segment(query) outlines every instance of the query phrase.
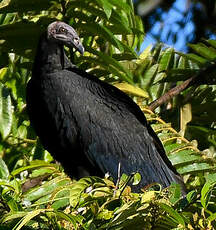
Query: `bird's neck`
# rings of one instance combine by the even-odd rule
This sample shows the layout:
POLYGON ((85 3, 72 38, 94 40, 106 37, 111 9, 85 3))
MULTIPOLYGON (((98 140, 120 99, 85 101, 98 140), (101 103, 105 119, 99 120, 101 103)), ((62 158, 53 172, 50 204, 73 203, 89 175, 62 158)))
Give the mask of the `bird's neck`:
POLYGON ((34 62, 33 69, 33 75, 35 74, 40 76, 43 73, 52 73, 66 68, 73 67, 73 65, 69 60, 65 54, 63 45, 50 41, 48 41, 46 34, 43 34, 40 39, 39 42, 34 62))

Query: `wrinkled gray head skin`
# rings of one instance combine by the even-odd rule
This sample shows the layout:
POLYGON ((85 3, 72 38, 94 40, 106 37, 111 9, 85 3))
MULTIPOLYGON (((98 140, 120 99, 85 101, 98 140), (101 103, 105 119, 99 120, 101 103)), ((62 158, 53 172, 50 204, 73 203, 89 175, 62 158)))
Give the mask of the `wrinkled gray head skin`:
POLYGON ((59 43, 65 45, 69 47, 73 47, 82 54, 84 53, 84 48, 80 41, 80 39, 76 32, 72 27, 65 23, 63 22, 57 21, 50 24, 47 29, 47 36, 48 40, 59 43))

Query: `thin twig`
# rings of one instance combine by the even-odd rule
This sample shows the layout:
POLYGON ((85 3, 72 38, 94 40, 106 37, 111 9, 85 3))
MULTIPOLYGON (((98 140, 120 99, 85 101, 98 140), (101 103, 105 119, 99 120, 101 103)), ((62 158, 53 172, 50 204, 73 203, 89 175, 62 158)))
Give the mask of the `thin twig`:
MULTIPOLYGON (((203 76, 205 75, 208 77, 209 73, 208 71, 212 71, 215 70, 216 64, 214 59, 212 62, 207 63, 205 67, 198 73, 188 79, 181 84, 171 89, 166 93, 151 103, 150 104, 148 108, 152 111, 153 111, 158 107, 163 104, 169 101, 175 96, 179 94, 184 90, 194 85, 204 84, 203 82, 206 80, 206 82, 208 82, 208 78, 207 81, 203 76)), ((214 82, 214 79, 211 79, 212 82, 214 82)))
POLYGON ((172 99, 175 96, 179 94, 184 90, 191 86, 193 81, 195 78, 195 76, 194 76, 190 78, 185 81, 181 84, 173 88, 159 98, 154 101, 151 103, 150 104, 148 108, 152 111, 154 111, 156 108, 172 99))
POLYGON ((121 191, 119 195, 119 199, 120 198, 123 192, 126 187, 127 185, 128 187, 128 185, 133 178, 135 174, 136 173, 131 173, 131 175, 129 175, 126 181, 122 187, 121 186, 121 191))
POLYGON ((119 187, 120 180, 121 176, 121 164, 119 161, 118 168, 118 178, 116 184, 116 185, 115 188, 116 186, 114 193, 114 197, 116 194, 116 192, 119 187))

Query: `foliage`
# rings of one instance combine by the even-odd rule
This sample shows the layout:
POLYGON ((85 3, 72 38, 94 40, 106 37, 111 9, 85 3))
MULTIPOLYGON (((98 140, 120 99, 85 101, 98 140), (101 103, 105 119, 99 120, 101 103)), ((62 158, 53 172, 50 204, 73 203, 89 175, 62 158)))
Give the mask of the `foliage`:
POLYGON ((214 209, 216 208, 214 203, 215 195, 216 174, 207 177, 207 181, 199 194, 194 189, 188 193, 186 197, 182 198, 179 186, 174 184, 168 189, 161 190, 160 185, 157 190, 151 190, 151 185, 145 189, 143 193, 132 193, 130 187, 124 187, 127 180, 127 175, 122 175, 119 184, 115 186, 113 182, 107 178, 88 177, 80 179, 79 181, 72 181, 61 172, 56 165, 39 161, 32 161, 29 166, 20 168, 9 173, 5 167, 5 178, 0 180, 1 188, 1 203, 0 212, 2 217, 0 221, 5 228, 18 230, 25 226, 28 229, 131 229, 208 229, 215 228, 216 226, 214 209))
MULTIPOLYGON (((215 41, 209 40, 190 46, 194 52, 190 54, 178 53, 173 48, 167 48, 160 44, 153 48, 149 47, 139 55, 134 51, 139 51, 144 35, 144 30, 140 18, 134 14, 132 0, 98 0, 93 2, 89 0, 75 1, 49 1, 45 0, 35 1, 2 0, 0 4, 0 96, 0 213, 2 229, 125 229, 133 228, 143 229, 203 229, 215 227, 215 205, 212 201, 215 197, 215 158, 214 154, 215 140, 215 115, 212 108, 215 104, 215 76, 214 69, 216 54, 216 48, 215 41), (63 172, 59 165, 52 163, 53 159, 48 152, 44 150, 30 125, 26 111, 25 90, 27 82, 31 76, 31 68, 39 33, 44 30, 48 24, 56 19, 65 21, 73 26, 79 33, 86 51, 84 56, 77 55, 67 49, 67 54, 75 64, 102 79, 114 85, 132 96, 146 114, 148 120, 162 141, 169 158, 183 177, 189 190, 186 198, 182 198, 179 187, 175 184, 168 189, 162 190, 159 185, 157 190, 153 190, 152 186, 145 188, 143 193, 132 193, 127 184, 127 176, 123 174, 119 184, 115 185, 109 177, 104 179, 93 177, 84 178, 78 181, 71 181, 63 172), (199 76, 197 83, 157 110, 166 122, 145 107, 152 101, 156 99, 173 86, 195 75, 199 76), (197 147, 196 143, 190 142, 184 138, 184 133, 187 137, 197 139, 200 147, 207 150, 201 152, 197 147), (172 117, 181 119, 178 124, 172 117)), ((138 175, 133 181, 139 180, 138 175)))

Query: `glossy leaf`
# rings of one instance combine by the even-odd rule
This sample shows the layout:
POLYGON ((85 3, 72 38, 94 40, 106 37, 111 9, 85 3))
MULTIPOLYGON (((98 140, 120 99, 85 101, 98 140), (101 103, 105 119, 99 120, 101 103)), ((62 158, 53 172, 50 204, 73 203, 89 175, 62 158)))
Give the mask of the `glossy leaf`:
POLYGON ((9 177, 9 171, 7 166, 3 160, 4 159, 0 158, 0 179, 8 179, 9 177))
POLYGON ((183 228, 184 226, 185 228, 185 222, 182 216, 171 207, 166 204, 162 203, 159 204, 162 209, 164 209, 168 214, 169 212, 169 214, 177 224, 181 224, 183 228))
POLYGON ((215 182, 207 181, 204 185, 201 191, 201 203, 204 208, 207 208, 208 204, 209 203, 212 191, 213 188, 216 183, 216 180, 215 182))
POLYGON ((30 201, 34 201, 46 195, 51 193, 60 186, 64 186, 65 185, 70 184, 70 180, 68 178, 62 177, 57 177, 52 180, 45 183, 41 186, 40 185, 40 189, 36 188, 33 189, 26 193, 24 199, 30 201))
POLYGON ((174 50, 172 48, 168 48, 168 50, 167 48, 161 57, 161 59, 159 63, 159 70, 158 70, 159 72, 164 71, 166 71, 172 63, 173 61, 174 54, 174 50))
POLYGON ((5 139, 9 134, 11 130, 12 126, 13 108, 11 100, 10 91, 6 88, 0 83, 0 133, 3 139, 5 139))
POLYGON ((124 92, 128 94, 131 94, 136 96, 143 97, 147 98, 148 97, 148 93, 143 90, 140 88, 127 83, 117 83, 113 85, 115 86, 124 92))
POLYGON ((104 10, 104 12, 105 12, 108 19, 110 18, 112 11, 113 7, 111 3, 107 0, 95 0, 97 1, 99 5, 101 5, 104 10))
POLYGON ((214 51, 210 48, 209 48, 206 46, 202 44, 198 44, 192 45, 194 44, 189 44, 190 47, 197 53, 205 58, 209 59, 207 60, 212 60, 216 58, 216 50, 214 51))
POLYGON ((23 216, 23 219, 19 222, 18 223, 13 229, 14 230, 19 230, 26 224, 35 217, 44 213, 47 211, 53 211, 51 210, 38 209, 33 211, 32 211, 28 213, 24 218, 23 216))

